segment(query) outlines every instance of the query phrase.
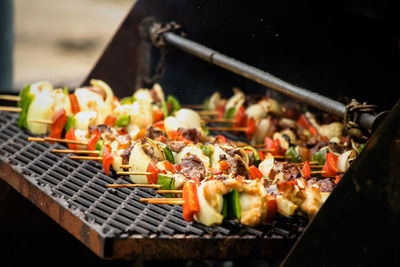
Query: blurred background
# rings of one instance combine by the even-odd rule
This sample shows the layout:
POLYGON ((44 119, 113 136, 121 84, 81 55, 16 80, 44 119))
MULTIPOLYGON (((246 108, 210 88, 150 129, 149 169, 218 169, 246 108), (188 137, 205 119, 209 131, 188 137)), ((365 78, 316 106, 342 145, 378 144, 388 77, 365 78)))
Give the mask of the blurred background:
MULTIPOLYGON (((13 64, 12 73, 12 87, 7 89, 19 90, 24 84, 42 80, 47 80, 56 85, 66 85, 72 89, 80 84, 91 69, 114 34, 136 0, 9 0, 0 0, 0 12, 6 13, 6 9, 13 9, 13 25, 14 30, 13 37, 13 63, 4 63, 8 65, 13 64)), ((1 55, 3 63, 10 56, 10 50, 3 49, 3 53, 8 53, 1 55)), ((8 35, 5 41, 9 47, 11 35, 9 32, 1 36, 1 39, 8 35)), ((9 24, 10 14, 2 14, 2 20, 7 20, 9 24)), ((3 83, 8 79, 3 77, 3 83)), ((3 26, 7 22, 1 21, 3 26)), ((3 70, 3 76, 7 74, 3 70)))

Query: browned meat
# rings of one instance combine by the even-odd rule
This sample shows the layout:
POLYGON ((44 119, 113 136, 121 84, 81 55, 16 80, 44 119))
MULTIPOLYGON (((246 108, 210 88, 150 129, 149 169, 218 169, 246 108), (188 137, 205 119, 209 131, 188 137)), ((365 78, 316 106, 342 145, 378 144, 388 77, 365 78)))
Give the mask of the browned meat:
POLYGON ((239 175, 244 176, 242 177, 248 178, 249 174, 248 170, 244 162, 239 155, 235 155, 234 157, 228 159, 228 162, 227 160, 229 167, 228 172, 234 176, 235 177, 239 175))
POLYGON ((167 137, 165 132, 160 129, 156 127, 151 126, 147 128, 146 133, 146 137, 147 137, 154 140, 155 139, 161 136, 167 137))
POLYGON ((192 129, 178 128, 178 131, 181 132, 183 137, 191 141, 195 144, 202 142, 202 138, 200 133, 195 129, 194 128, 192 129))
POLYGON ((186 145, 184 142, 180 141, 171 141, 170 143, 169 141, 169 146, 173 152, 179 153, 186 145))
POLYGON ((314 178, 307 181, 308 185, 318 184, 319 186, 319 191, 322 192, 332 192, 332 189, 333 191, 335 185, 334 184, 330 178, 320 179, 314 178))
POLYGON ((122 164, 126 165, 129 164, 129 158, 132 150, 134 146, 134 143, 131 143, 128 148, 124 150, 121 154, 122 160, 122 164))
POLYGON ((286 180, 294 180, 299 177, 301 177, 301 175, 300 171, 298 167, 296 167, 294 163, 288 162, 275 161, 273 169, 274 173, 282 172, 286 180))
POLYGON ((191 178, 195 178, 202 179, 205 177, 206 171, 202 161, 195 155, 191 154, 190 155, 183 158, 181 162, 182 169, 181 171, 186 177, 191 178))

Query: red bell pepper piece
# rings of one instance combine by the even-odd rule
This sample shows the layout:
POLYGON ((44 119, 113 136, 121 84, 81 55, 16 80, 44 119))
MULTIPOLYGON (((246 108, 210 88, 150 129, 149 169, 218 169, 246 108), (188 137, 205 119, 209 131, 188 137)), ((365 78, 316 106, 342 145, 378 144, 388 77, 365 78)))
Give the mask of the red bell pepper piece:
MULTIPOLYGON (((96 144, 100 138, 101 136, 100 131, 96 128, 93 132, 88 142, 87 149, 90 150, 96 150, 96 144)), ((97 156, 96 154, 92 154, 91 156, 97 156)))
POLYGON ((247 128, 245 133, 247 138, 247 139, 251 140, 252 136, 256 130, 255 118, 254 120, 254 118, 250 118, 247 123, 247 128))
POLYGON ((326 156, 326 161, 324 166, 323 167, 322 171, 324 171, 324 173, 322 173, 322 176, 327 177, 331 177, 336 175, 336 174, 341 171, 337 168, 337 164, 338 158, 335 154, 331 153, 327 153, 326 156))
MULTIPOLYGON (((67 133, 66 132, 65 139, 69 140, 73 140, 73 141, 77 140, 75 134, 75 130, 72 126, 72 129, 71 127, 67 133)), ((73 144, 67 143, 68 147, 72 150, 76 150, 77 148, 77 144, 73 144)))
POLYGON ((305 161, 303 166, 302 169, 303 175, 305 179, 310 179, 311 177, 311 168, 310 163, 309 161, 305 161))
POLYGON ((249 168, 250 174, 251 179, 260 179, 264 176, 263 175, 259 169, 257 167, 253 165, 252 164, 249 168))
POLYGON ((163 120, 164 114, 161 110, 157 110, 155 109, 154 108, 153 113, 154 122, 157 122, 163 120))
POLYGON ((247 115, 246 115, 244 106, 241 106, 238 110, 235 115, 233 126, 234 127, 245 127, 246 125, 247 119, 247 115))
POLYGON ((221 135, 216 135, 218 136, 215 136, 217 140, 216 139, 217 143, 224 144, 228 142, 228 140, 225 136, 221 135))
POLYGON ((69 94, 69 98, 71 107, 71 111, 74 115, 79 112, 80 112, 80 108, 78 100, 75 94, 69 94))
POLYGON ((107 114, 106 120, 105 118, 104 124, 111 127, 114 127, 114 124, 117 119, 118 118, 114 115, 110 115, 112 114, 108 115, 107 114))
POLYGON ((153 126, 158 128, 164 131, 165 129, 164 124, 164 120, 160 120, 156 122, 153 124, 153 126))
POLYGON ((219 168, 218 168, 221 172, 225 171, 229 169, 229 166, 227 162, 223 160, 218 162, 219 164, 219 168))
POLYGON ((225 107, 223 106, 217 106, 216 108, 217 114, 217 118, 224 118, 225 111, 225 107))
POLYGON ((106 144, 103 149, 102 156, 102 163, 104 171, 107 176, 109 175, 110 166, 111 166, 113 160, 112 151, 112 150, 109 144, 106 144))
POLYGON ((310 132, 312 136, 316 136, 318 133, 317 129, 315 128, 304 114, 301 114, 298 119, 297 122, 301 127, 306 129, 310 132))
POLYGON ((283 155, 284 153, 283 149, 281 147, 279 139, 277 139, 273 140, 273 139, 267 136, 266 136, 264 140, 265 148, 266 149, 271 151, 270 153, 275 156, 276 155, 283 155))
POLYGON ((198 198, 197 193, 197 184, 194 182, 187 182, 184 184, 183 191, 183 202, 184 200, 183 209, 183 217, 186 221, 191 222, 194 218, 194 214, 195 214, 200 211, 200 207, 198 198))
POLYGON ((158 180, 158 174, 160 171, 154 162, 154 161, 151 160, 148 165, 146 172, 150 172, 151 174, 146 175, 148 184, 157 184, 158 180))
POLYGON ((265 156, 263 152, 259 150, 258 153, 258 154, 260 158, 261 163, 263 160, 264 162, 265 156))
POLYGON ((269 223, 276 214, 277 212, 277 206, 276 197, 273 195, 267 195, 267 215, 265 219, 265 223, 269 223))
POLYGON ((49 137, 54 138, 61 138, 63 130, 68 119, 67 118, 66 112, 64 108, 61 108, 55 113, 52 119, 51 132, 51 133, 49 137))

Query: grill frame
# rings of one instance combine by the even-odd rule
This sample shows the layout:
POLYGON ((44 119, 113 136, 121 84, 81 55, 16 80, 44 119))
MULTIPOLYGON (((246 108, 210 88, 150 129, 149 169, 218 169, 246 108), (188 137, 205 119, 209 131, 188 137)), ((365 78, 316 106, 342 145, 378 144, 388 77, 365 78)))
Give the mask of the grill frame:
MULTIPOLYGON (((230 222, 218 226, 208 227, 195 222, 187 224, 181 216, 182 207, 177 205, 152 205, 140 203, 140 197, 162 197, 149 188, 118 188, 106 189, 106 183, 129 183, 129 177, 117 176, 112 171, 109 177, 103 173, 101 164, 94 161, 73 160, 68 158, 68 154, 55 154, 50 150, 65 148, 59 144, 28 142, 27 138, 32 135, 17 127, 18 114, 0 111, 0 177, 60 225, 102 259, 140 259, 145 260, 186 259, 261 259, 278 260, 284 257, 308 224, 306 218, 299 216, 291 219, 278 216, 270 225, 254 228, 230 222)), ((230 138, 234 138, 234 134, 228 134, 230 138)))

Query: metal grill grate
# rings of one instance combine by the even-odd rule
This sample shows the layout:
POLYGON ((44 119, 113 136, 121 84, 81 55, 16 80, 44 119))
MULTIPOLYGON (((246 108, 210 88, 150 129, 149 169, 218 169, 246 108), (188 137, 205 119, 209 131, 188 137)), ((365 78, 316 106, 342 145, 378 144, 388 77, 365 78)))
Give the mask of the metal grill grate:
POLYGON ((94 161, 73 160, 68 158, 68 154, 55 154, 50 151, 55 148, 62 149, 62 145, 26 141, 30 134, 15 126, 19 115, 5 112, 0 112, 0 161, 9 162, 12 169, 34 184, 62 206, 72 211, 83 215, 81 219, 101 235, 110 238, 125 238, 136 234, 146 237, 154 238, 171 237, 196 237, 225 238, 230 237, 247 238, 296 239, 304 229, 307 223, 307 219, 299 217, 290 219, 278 216, 271 224, 262 226, 256 228, 244 226, 229 222, 219 226, 209 227, 196 223, 187 223, 182 217, 182 207, 177 205, 151 205, 139 202, 139 198, 160 197, 152 189, 142 188, 119 188, 107 189, 105 184, 116 183, 130 183, 129 177, 118 176, 112 171, 109 177, 103 173, 101 164, 94 161))

